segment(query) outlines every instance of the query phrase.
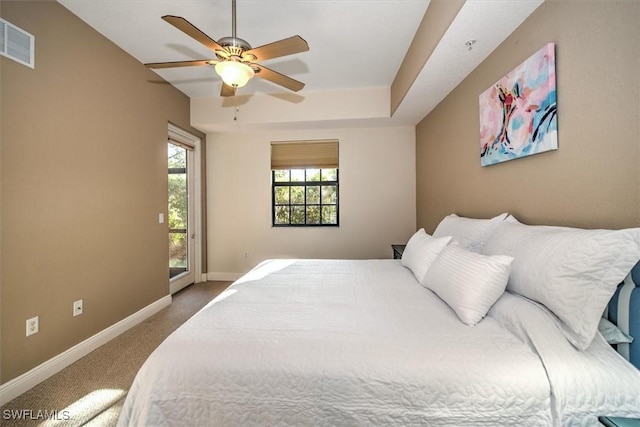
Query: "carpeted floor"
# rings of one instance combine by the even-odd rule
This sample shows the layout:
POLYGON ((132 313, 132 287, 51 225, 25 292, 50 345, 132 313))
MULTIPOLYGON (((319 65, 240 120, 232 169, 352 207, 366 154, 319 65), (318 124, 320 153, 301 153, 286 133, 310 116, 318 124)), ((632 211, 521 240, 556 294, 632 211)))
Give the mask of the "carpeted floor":
POLYGON ((192 285, 173 295, 172 304, 158 313, 114 339, 0 408, 0 426, 112 426, 116 424, 127 393, 139 368, 154 349, 172 332, 216 296, 229 286, 232 282, 206 282, 192 285), (28 419, 17 420, 10 414, 20 414, 28 419))

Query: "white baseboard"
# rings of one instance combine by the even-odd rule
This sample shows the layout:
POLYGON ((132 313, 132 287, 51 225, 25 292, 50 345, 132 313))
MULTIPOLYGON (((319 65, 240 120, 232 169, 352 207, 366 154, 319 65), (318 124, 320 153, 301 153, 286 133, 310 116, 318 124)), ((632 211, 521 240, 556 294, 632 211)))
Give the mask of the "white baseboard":
POLYGON ((171 295, 167 295, 126 318, 74 346, 23 374, 0 386, 0 406, 12 400, 86 355, 129 329, 145 320, 162 309, 168 307, 172 301, 171 295))
POLYGON ((239 273, 217 272, 210 272, 208 273, 207 274, 207 280, 212 281, 235 281, 239 279, 239 278, 243 276, 243 273, 239 273))

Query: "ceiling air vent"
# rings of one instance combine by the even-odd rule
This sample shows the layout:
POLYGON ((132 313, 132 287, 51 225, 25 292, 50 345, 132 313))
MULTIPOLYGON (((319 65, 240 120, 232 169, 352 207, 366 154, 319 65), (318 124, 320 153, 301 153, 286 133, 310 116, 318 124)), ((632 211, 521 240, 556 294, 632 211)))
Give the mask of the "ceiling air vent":
POLYGON ((0 54, 32 68, 36 67, 35 66, 34 50, 35 40, 34 36, 5 20, 0 19, 0 54))

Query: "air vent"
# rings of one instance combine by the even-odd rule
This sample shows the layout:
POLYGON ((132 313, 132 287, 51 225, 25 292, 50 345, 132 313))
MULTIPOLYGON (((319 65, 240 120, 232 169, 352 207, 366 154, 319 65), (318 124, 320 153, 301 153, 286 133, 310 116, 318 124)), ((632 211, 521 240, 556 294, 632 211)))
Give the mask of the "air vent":
POLYGON ((32 68, 35 68, 34 48, 35 42, 34 36, 5 20, 0 19, 0 54, 32 68))

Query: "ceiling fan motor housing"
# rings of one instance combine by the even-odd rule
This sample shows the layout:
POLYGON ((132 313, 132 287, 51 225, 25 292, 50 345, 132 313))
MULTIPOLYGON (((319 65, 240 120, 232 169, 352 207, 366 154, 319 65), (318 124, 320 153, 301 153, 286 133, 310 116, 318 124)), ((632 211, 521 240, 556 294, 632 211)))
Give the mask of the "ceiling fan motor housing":
POLYGON ((240 52, 250 50, 251 48, 250 44, 246 41, 240 38, 236 37, 224 37, 218 40, 219 45, 224 47, 234 54, 237 54, 233 51, 237 49, 240 52))

